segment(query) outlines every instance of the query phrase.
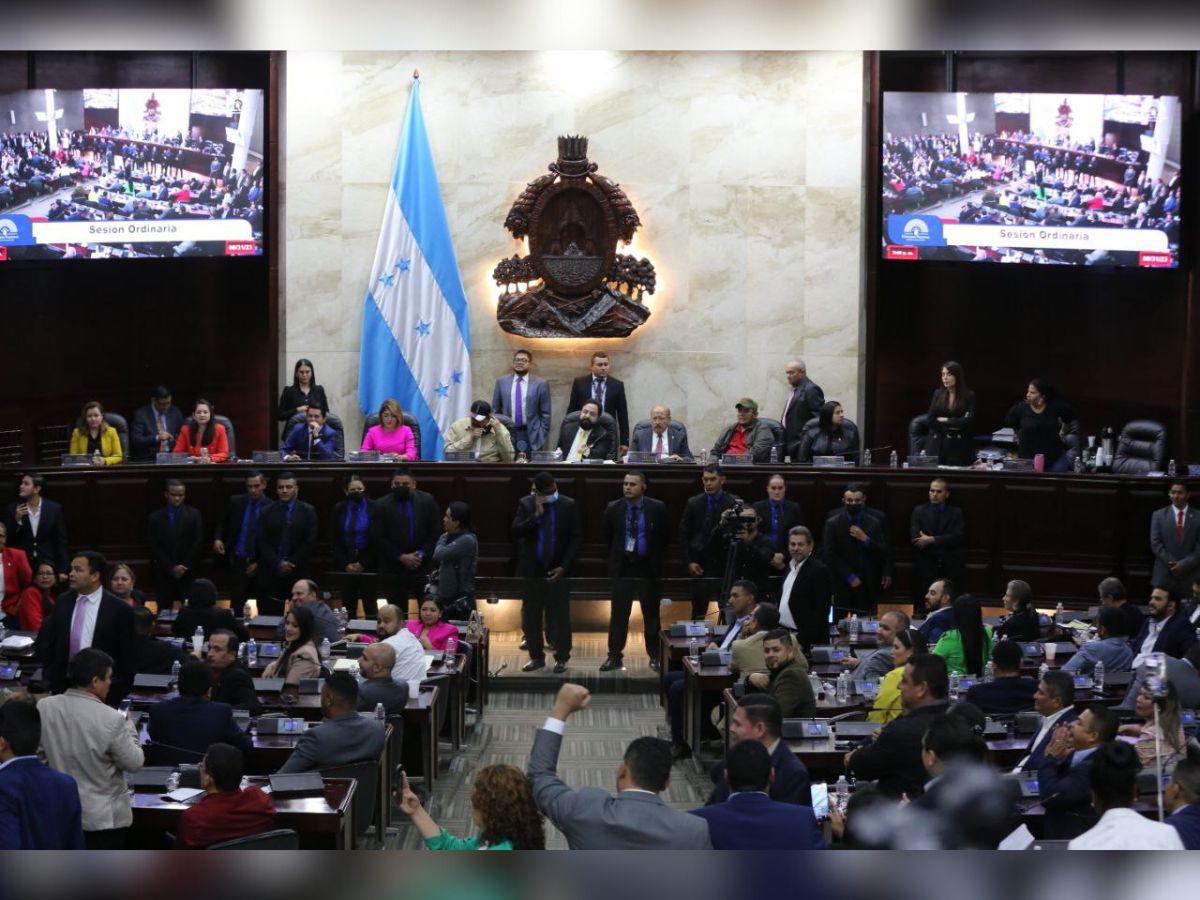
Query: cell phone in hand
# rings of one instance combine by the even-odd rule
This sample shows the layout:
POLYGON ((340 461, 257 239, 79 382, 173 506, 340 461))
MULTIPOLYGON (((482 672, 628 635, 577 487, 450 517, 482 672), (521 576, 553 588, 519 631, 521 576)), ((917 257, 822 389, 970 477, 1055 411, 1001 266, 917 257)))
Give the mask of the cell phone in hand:
POLYGON ((403 786, 406 776, 402 763, 395 767, 393 783, 397 785, 403 786))
POLYGON ((828 785, 821 782, 815 782, 810 787, 813 813, 818 822, 824 821, 829 815, 829 802, 828 785))

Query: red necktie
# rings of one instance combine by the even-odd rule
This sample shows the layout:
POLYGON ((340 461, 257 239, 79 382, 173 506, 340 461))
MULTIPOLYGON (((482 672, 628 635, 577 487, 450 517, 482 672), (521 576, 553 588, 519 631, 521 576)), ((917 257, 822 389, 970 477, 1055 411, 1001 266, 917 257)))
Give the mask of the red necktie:
POLYGON ((655 455, 661 457, 663 454, 663 441, 662 434, 659 434, 657 437, 655 449, 654 451, 655 455))
POLYGON ((1185 523, 1185 514, 1184 510, 1177 510, 1177 542, 1182 543, 1184 535, 1185 523))

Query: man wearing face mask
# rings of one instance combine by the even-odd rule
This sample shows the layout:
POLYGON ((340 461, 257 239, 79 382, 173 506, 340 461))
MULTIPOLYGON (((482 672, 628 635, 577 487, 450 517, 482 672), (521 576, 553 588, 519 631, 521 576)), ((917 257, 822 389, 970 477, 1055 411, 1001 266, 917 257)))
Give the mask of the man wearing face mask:
POLYGON ((562 452, 564 461, 573 463, 594 459, 610 459, 613 455, 615 437, 609 428, 599 421, 602 410, 598 401, 588 400, 580 407, 578 422, 564 422, 560 430, 559 450, 562 452))
MULTIPOLYGON (((358 474, 352 472, 344 481, 345 500, 335 505, 330 523, 330 542, 334 563, 334 572, 355 575, 376 571, 375 553, 370 538, 370 526, 374 513, 374 503, 367 497, 364 482, 358 474)), ((368 592, 365 578, 347 578, 348 585, 342 596, 351 612, 357 609, 357 602, 360 598, 368 605, 374 595, 368 592)))
POLYGON ((832 574, 836 605, 841 609, 874 616, 878 601, 891 584, 891 560, 885 532, 880 520, 865 510, 866 494, 861 484, 849 484, 843 494, 843 508, 831 513, 825 522, 823 539, 824 559, 832 574))
POLYGON ((441 515, 437 503, 430 494, 416 489, 416 482, 410 470, 398 469, 393 472, 390 495, 375 502, 376 514, 371 526, 372 544, 374 545, 383 592, 391 602, 406 611, 409 596, 421 599, 431 564, 433 551, 441 531, 441 515))
POLYGON ((578 553, 582 531, 579 510, 574 500, 560 494, 552 473, 540 471, 534 478, 531 493, 520 500, 511 530, 517 541, 517 574, 522 580, 522 623, 530 659, 522 671, 531 672, 544 668, 545 660, 542 633, 544 615, 546 632, 554 648, 556 674, 565 673, 572 647, 569 575, 578 553))

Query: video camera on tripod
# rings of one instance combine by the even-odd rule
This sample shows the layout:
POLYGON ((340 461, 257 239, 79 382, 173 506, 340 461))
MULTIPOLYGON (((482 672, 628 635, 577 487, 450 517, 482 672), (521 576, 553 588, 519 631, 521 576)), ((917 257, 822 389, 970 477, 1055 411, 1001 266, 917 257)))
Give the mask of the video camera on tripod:
POLYGON ((718 532, 727 543, 743 538, 751 531, 755 524, 755 518, 753 514, 749 516, 745 516, 746 505, 744 500, 736 498, 731 506, 722 514, 718 524, 718 532))

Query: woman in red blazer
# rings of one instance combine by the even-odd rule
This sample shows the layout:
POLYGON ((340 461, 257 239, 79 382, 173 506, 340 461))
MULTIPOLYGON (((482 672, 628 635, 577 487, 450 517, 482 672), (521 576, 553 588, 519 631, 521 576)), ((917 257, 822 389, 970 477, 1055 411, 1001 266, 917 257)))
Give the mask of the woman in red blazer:
POLYGON ((7 527, 0 522, 0 562, 3 572, 3 595, 0 606, 4 614, 6 624, 15 623, 19 604, 20 594, 32 584, 32 574, 27 556, 23 550, 6 546, 7 534, 7 527))
POLYGON ((174 449, 176 453, 186 452, 198 462, 223 462, 228 460, 229 452, 228 441, 224 426, 212 421, 213 409, 212 404, 204 399, 198 399, 195 404, 192 419, 182 426, 174 449))
POLYGON ((27 631, 39 631, 43 621, 53 611, 57 578, 54 566, 46 561, 38 564, 33 585, 20 594, 18 611, 19 629, 27 631))

